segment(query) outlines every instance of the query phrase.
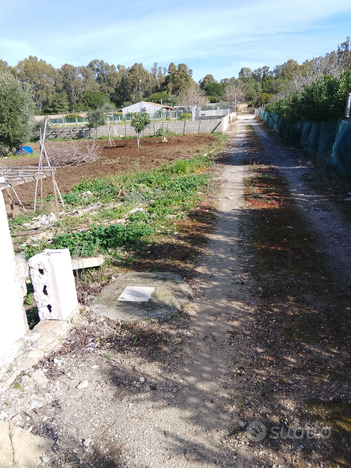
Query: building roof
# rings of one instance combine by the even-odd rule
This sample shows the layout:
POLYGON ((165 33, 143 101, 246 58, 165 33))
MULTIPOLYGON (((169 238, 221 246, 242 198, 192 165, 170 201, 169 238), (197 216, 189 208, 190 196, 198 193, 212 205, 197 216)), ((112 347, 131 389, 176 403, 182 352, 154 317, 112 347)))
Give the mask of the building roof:
POLYGON ((152 102, 146 101, 142 101, 130 105, 123 108, 122 109, 122 110, 132 106, 135 105, 139 104, 142 106, 146 105, 150 106, 154 106, 160 109, 164 109, 171 110, 174 108, 171 106, 169 106, 152 102))

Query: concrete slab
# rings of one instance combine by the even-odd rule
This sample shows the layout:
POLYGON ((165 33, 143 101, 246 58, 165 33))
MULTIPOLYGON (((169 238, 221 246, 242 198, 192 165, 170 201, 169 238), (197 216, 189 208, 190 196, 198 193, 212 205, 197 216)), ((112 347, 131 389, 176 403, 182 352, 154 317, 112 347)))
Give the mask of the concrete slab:
POLYGON ((12 434, 12 442, 15 466, 20 465, 26 466, 28 468, 36 468, 41 462, 40 458, 43 452, 50 449, 54 443, 53 440, 44 438, 33 434, 24 430, 24 429, 17 427, 11 428, 12 434))
POLYGON ((0 421, 0 468, 8 468, 13 466, 13 454, 11 441, 9 431, 9 423, 4 421, 0 421))
POLYGON ((0 468, 37 468, 41 462, 40 458, 45 450, 49 450, 55 442, 53 440, 44 438, 33 434, 19 427, 9 427, 9 422, 0 421, 0 468))
POLYGON ((121 295, 118 299, 118 301, 131 302, 146 302, 150 299, 151 295, 155 289, 155 287, 130 286, 127 286, 124 290, 121 295))
POLYGON ((59 348, 65 340, 69 332, 79 320, 80 315, 79 311, 83 312, 86 308, 83 306, 76 308, 67 321, 63 321, 49 320, 40 322, 23 337, 12 346, 11 351, 6 357, 0 356, 0 386, 7 389, 21 373, 30 368, 46 355, 59 348))
POLYGON ((97 267, 101 266, 104 262, 104 256, 101 255, 101 256, 85 258, 73 258, 71 259, 72 269, 75 270, 97 267))
POLYGON ((179 274, 171 273, 147 273, 128 273, 123 275, 103 289, 101 293, 97 295, 90 307, 91 310, 98 315, 102 315, 114 320, 131 321, 138 321, 152 319, 163 320, 167 319, 180 310, 183 304, 191 294, 191 290, 188 284, 183 280, 179 274), (127 287, 135 291, 140 291, 140 288, 155 288, 147 302, 121 301, 119 299, 123 292, 127 287))

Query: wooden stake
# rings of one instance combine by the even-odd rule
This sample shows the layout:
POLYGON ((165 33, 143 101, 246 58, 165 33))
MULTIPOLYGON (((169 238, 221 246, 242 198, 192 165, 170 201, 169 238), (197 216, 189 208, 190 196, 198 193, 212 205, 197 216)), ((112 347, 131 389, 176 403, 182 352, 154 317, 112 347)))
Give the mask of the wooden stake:
POLYGON ((40 204, 42 207, 43 203, 43 196, 42 183, 42 179, 40 179, 40 204))
POLYGON ((17 193, 12 185, 11 184, 11 188, 15 195, 20 205, 24 211, 25 213, 26 211, 26 210, 21 201, 17 193))
POLYGON ((56 187, 57 187, 56 182, 54 175, 54 169, 52 169, 52 176, 53 186, 55 201, 57 214, 59 213, 59 209, 57 196, 57 192, 56 187))

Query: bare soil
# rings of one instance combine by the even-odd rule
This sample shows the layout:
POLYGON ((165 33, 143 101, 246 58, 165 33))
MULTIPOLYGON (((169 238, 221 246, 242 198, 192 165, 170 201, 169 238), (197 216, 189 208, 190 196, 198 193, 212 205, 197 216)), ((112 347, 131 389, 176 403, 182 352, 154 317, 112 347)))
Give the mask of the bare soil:
MULTIPOLYGON (((116 174, 121 174, 137 170, 147 170, 180 158, 186 159, 210 144, 217 138, 213 135, 187 135, 183 136, 169 136, 167 142, 162 142, 162 138, 142 138, 139 150, 135 139, 115 140, 116 147, 110 147, 108 141, 96 141, 102 152, 100 159, 95 162, 79 166, 57 168, 56 179, 61 193, 68 193, 79 181, 89 178, 102 178, 116 174)), ((17 192, 23 204, 29 208, 33 202, 34 196, 35 182, 16 187, 17 192)), ((2 164, 11 167, 36 166, 38 162, 38 157, 26 157, 7 160, 3 159, 2 164)), ((54 194, 51 178, 43 181, 43 197, 54 194)), ((54 142, 55 148, 61 145, 69 145, 69 142, 54 142)), ((50 159, 50 142, 46 142, 45 146, 50 159)))

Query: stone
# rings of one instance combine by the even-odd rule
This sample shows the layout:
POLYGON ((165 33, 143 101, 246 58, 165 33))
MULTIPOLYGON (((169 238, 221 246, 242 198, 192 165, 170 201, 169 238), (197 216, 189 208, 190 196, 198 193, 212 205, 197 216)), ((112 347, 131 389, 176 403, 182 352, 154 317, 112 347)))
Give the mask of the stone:
POLYGON ((75 283, 72 270, 70 253, 68 249, 47 249, 42 253, 31 257, 28 262, 34 291, 34 297, 37 304, 39 316, 41 320, 47 319, 52 320, 65 320, 75 309, 78 305, 75 283))
POLYGON ((104 256, 101 255, 101 256, 85 258, 73 258, 71 261, 73 271, 74 270, 84 269, 89 268, 97 267, 101 266, 104 262, 104 256))
POLYGON ((14 458, 14 463, 19 465, 21 464, 28 468, 35 468, 39 465, 41 461, 40 459, 44 451, 50 449, 54 443, 53 440, 34 435, 24 429, 17 427, 12 427, 12 442, 14 458))
POLYGON ((9 229, 5 206, 2 192, 0 189, 0 238, 1 236, 0 249, 1 266, 0 273, 0 294, 1 300, 0 319, 1 323, 0 332, 0 356, 8 354, 13 344, 23 336, 28 330, 28 325, 26 315, 23 306, 23 302, 21 288, 17 278, 15 258, 12 242, 9 229))
POLYGON ((9 423, 2 421, 0 421, 0 468, 11 467, 13 466, 13 457, 12 446, 9 431, 9 423))
POLYGON ((127 273, 121 276, 107 286, 96 296, 91 305, 90 308, 95 314, 107 317, 114 320, 130 321, 155 320, 163 320, 167 319, 177 312, 181 310, 182 306, 191 294, 191 290, 188 284, 183 280, 179 274, 171 273, 155 273, 146 272, 142 273, 127 273), (145 302, 119 301, 120 296, 126 287, 146 288, 154 288, 149 300, 145 302))
POLYGON ((82 443, 83 443, 83 445, 87 447, 91 445, 92 444, 92 440, 89 438, 85 439, 84 439, 82 443))
POLYGON ((42 370, 38 369, 39 370, 34 371, 32 375, 31 376, 37 387, 41 390, 43 390, 47 385, 49 381, 42 370))
POLYGON ((80 382, 77 386, 76 388, 78 389, 82 389, 87 388, 89 384, 88 381, 84 380, 85 381, 80 382))
POLYGON ((53 224, 57 222, 57 218, 55 214, 52 212, 51 212, 47 215, 45 215, 45 214, 38 217, 37 221, 35 223, 35 227, 48 226, 53 224))

